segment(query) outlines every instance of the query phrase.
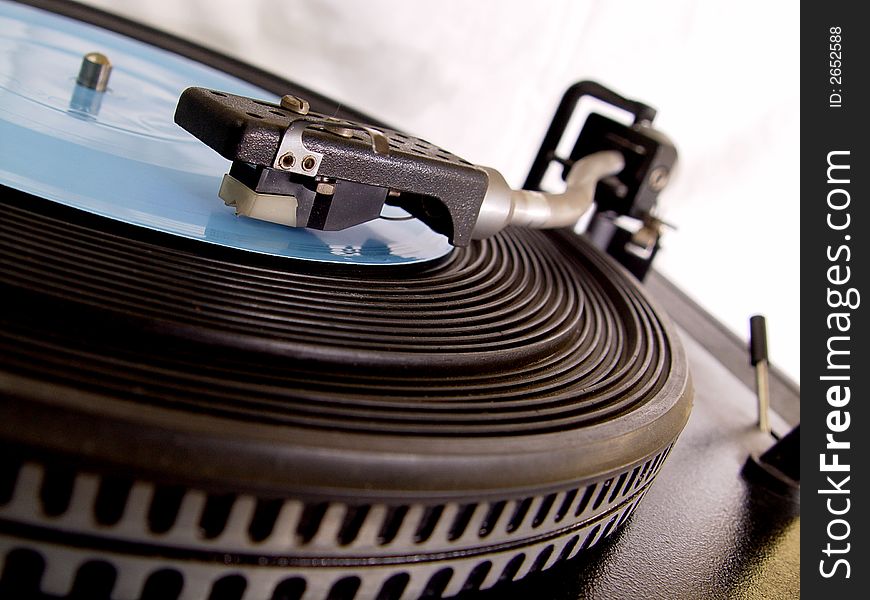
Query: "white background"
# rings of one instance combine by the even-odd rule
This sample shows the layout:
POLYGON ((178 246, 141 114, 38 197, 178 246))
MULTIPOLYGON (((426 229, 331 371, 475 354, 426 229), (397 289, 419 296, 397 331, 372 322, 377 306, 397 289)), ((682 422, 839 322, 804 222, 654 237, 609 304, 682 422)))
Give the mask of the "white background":
POLYGON ((667 235, 655 266, 744 339, 751 313, 767 314, 771 360, 799 382, 799 16, 798 2, 729 0, 606 1, 390 0, 235 1, 231 0, 86 0, 92 4, 179 35, 287 77, 439 145, 471 161, 500 169, 514 186, 521 185, 561 94, 569 84, 591 78, 660 109, 656 124, 676 142, 681 156, 679 171, 661 199, 661 216, 679 228, 667 235))

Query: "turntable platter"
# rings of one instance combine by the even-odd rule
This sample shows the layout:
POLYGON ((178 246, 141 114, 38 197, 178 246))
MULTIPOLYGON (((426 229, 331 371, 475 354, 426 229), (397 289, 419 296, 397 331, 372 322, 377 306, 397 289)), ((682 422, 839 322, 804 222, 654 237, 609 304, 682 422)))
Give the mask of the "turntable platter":
POLYGON ((669 321, 628 273, 570 230, 507 229, 458 249, 417 220, 381 220, 328 234, 238 218, 214 197, 227 165, 208 148, 172 125, 175 98, 191 84, 265 98, 269 93, 190 59, 57 15, 0 1, 0 298, 0 530, 1 588, 21 595, 124 600, 403 599, 446 597, 524 577, 584 552, 621 529, 652 485, 688 418, 693 395, 684 351, 669 321), (115 71, 99 107, 73 100, 80 56, 95 49, 111 56, 115 71))

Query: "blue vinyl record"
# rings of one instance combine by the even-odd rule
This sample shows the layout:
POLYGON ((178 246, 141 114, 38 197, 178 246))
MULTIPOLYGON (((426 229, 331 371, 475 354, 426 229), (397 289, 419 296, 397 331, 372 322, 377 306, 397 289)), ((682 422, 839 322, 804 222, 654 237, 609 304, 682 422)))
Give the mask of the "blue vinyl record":
MULTIPOLYGON (((324 262, 366 265, 395 265, 430 261, 446 255, 452 249, 446 239, 415 219, 380 219, 335 233, 300 229, 239 217, 216 196, 223 176, 231 164, 176 125, 172 119, 180 92, 190 86, 200 86, 276 102, 276 95, 194 61, 123 36, 61 16, 0 0, 0 184, 43 198, 128 223, 207 242, 265 254, 324 262), (109 56, 113 68, 108 90, 100 95, 75 84, 83 54, 96 51, 109 56)), ((395 216, 404 216, 402 210, 385 207, 395 216)))

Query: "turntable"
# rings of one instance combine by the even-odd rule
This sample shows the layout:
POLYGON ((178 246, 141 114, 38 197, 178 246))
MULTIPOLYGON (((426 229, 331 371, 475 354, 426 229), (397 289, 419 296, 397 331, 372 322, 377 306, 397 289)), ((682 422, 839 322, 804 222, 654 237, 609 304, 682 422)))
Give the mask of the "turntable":
MULTIPOLYGON (((289 82, 101 12, 66 3, 1 3, 0 8, 0 280, 3 302, 0 330, 0 547, 3 597, 124 599, 398 599, 454 597, 575 597, 579 594, 636 595, 595 571, 639 555, 639 548, 619 550, 684 517, 742 501, 735 491, 705 497, 740 476, 728 470, 771 439, 734 421, 709 412, 688 442, 681 437, 694 398, 689 362, 700 394, 723 394, 725 405, 746 394, 690 337, 688 356, 670 318, 632 274, 644 278, 655 255, 661 224, 652 211, 677 156, 673 144, 652 126, 655 110, 586 81, 569 89, 523 190, 511 190, 500 175, 289 82), (629 126, 591 115, 569 158, 555 156, 555 144, 580 97, 592 94, 635 115, 629 126), (542 171, 555 160, 564 164, 565 193, 540 191, 542 171), (716 426, 740 438, 714 459, 703 452, 716 426), (570 228, 595 196, 599 218, 585 237, 570 228), (613 225, 617 213, 644 220, 631 236, 613 225), (700 472, 729 473, 704 488, 686 482, 700 472), (657 483, 676 459, 683 482, 657 483), (645 519, 637 517, 647 495, 658 496, 645 519)), ((792 535, 794 509, 786 494, 772 492, 760 520, 778 516, 748 536, 792 535)), ((686 572, 654 589, 713 596, 686 572)), ((679 546, 650 551, 662 563, 679 556, 679 546)))

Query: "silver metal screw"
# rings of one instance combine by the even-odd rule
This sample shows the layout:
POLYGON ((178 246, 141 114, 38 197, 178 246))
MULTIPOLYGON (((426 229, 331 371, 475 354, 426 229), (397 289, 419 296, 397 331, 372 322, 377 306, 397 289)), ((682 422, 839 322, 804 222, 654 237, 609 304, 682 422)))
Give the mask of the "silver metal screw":
POLYGON ((308 101, 293 95, 283 95, 281 99, 280 105, 287 110, 303 116, 309 113, 310 107, 308 101))
POLYGON ((669 181, 669 170, 665 167, 658 167, 651 172, 649 179, 649 183, 650 187, 653 191, 658 192, 665 188, 669 181))
POLYGON ((333 195, 335 191, 335 187, 334 183, 322 182, 317 184, 316 189, 317 194, 329 195, 333 195))

